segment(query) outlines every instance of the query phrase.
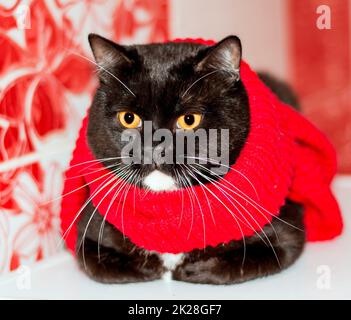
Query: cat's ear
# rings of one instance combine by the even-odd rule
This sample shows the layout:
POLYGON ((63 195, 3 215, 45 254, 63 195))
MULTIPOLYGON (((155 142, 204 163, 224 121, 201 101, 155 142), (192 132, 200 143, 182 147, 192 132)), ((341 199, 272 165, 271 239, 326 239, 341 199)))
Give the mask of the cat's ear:
POLYGON ((97 64, 101 67, 106 68, 110 66, 119 67, 128 66, 132 64, 132 60, 128 56, 128 54, 124 47, 117 44, 96 34, 89 34, 88 39, 95 59, 97 64))
POLYGON ((205 56, 198 62, 195 68, 196 71, 207 71, 209 72, 217 70, 222 70, 231 74, 238 80, 240 76, 240 64, 242 53, 241 40, 236 36, 228 36, 209 49, 205 56))

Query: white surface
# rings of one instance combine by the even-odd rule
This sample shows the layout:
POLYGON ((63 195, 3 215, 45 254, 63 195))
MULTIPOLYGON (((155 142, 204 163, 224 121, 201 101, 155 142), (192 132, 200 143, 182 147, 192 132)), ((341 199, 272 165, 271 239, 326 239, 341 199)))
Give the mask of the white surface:
POLYGON ((115 285, 105 285, 97 283, 87 278, 77 267, 72 257, 65 252, 56 257, 40 263, 30 269, 28 268, 16 273, 0 278, 0 298, 67 299, 351 299, 351 196, 351 177, 339 177, 333 185, 344 214, 345 224, 345 230, 342 236, 330 242, 316 243, 308 243, 302 257, 290 268, 276 275, 238 285, 222 286, 199 285, 163 280, 139 284, 115 285), (27 274, 26 280, 22 282, 24 274, 27 274), (328 277, 330 281, 330 286, 328 286, 328 277))

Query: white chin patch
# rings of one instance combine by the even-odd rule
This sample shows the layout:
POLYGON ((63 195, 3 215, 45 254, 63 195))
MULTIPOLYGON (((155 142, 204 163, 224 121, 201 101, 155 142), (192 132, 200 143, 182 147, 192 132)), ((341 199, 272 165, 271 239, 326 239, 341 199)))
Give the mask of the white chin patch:
POLYGON ((148 175, 144 178, 143 183, 146 187, 153 191, 169 191, 176 190, 177 188, 175 182, 175 180, 170 176, 166 174, 165 174, 158 170, 154 170, 148 175))

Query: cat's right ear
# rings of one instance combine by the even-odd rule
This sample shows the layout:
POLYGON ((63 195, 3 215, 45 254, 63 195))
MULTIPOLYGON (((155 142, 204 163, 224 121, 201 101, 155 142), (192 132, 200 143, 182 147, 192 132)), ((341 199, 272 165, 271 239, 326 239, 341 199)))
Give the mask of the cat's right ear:
POLYGON ((126 67, 132 65, 132 60, 128 56, 128 54, 125 48, 111 41, 96 34, 89 34, 88 39, 96 62, 99 66, 103 68, 107 68, 111 66, 118 69, 118 67, 126 67))
POLYGON ((208 72, 220 70, 224 71, 231 75, 238 81, 240 77, 240 64, 242 53, 241 40, 236 36, 229 36, 219 42, 215 45, 209 48, 204 57, 201 57, 201 59, 195 67, 195 71, 208 72))

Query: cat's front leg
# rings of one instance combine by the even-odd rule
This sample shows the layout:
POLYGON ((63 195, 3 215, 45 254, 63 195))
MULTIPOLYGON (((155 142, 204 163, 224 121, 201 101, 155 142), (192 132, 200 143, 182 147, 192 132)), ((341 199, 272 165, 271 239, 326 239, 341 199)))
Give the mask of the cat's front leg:
POLYGON ((96 281, 106 283, 131 283, 136 282, 149 281, 161 278, 165 270, 162 262, 158 255, 147 251, 137 247, 119 231, 106 221, 103 230, 103 236, 99 239, 100 228, 103 221, 101 214, 96 212, 90 221, 90 218, 94 211, 94 207, 90 205, 84 210, 82 217, 78 223, 78 235, 76 251, 78 262, 82 270, 91 278, 96 281))
POLYGON ((233 241, 227 244, 215 247, 208 247, 203 250, 195 250, 189 253, 185 254, 182 263, 173 271, 173 279, 187 282, 213 284, 228 284, 239 283, 279 272, 292 264, 299 256, 303 250, 305 239, 301 208, 297 203, 288 202, 282 209, 278 219, 273 219, 272 224, 266 226, 260 234, 260 237, 256 235, 251 237, 245 238, 245 241, 233 241))
POLYGON ((155 280, 161 278, 164 271, 162 265, 158 256, 154 254, 146 254, 141 252, 127 253, 121 253, 110 247, 100 246, 100 249, 98 253, 98 243, 87 239, 84 248, 84 258, 83 255, 83 249, 80 249, 77 253, 78 260, 81 267, 89 277, 96 281, 104 283, 131 283, 155 280))

